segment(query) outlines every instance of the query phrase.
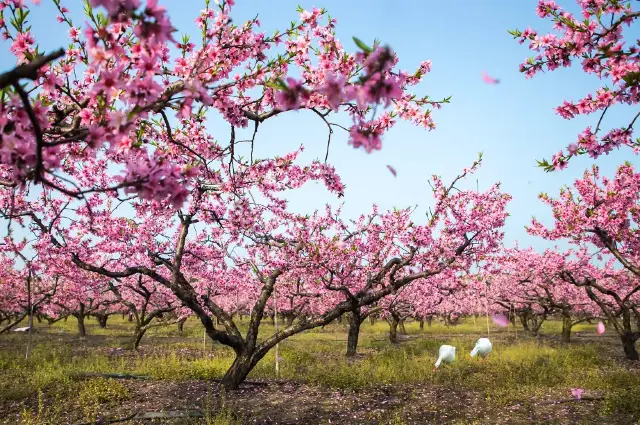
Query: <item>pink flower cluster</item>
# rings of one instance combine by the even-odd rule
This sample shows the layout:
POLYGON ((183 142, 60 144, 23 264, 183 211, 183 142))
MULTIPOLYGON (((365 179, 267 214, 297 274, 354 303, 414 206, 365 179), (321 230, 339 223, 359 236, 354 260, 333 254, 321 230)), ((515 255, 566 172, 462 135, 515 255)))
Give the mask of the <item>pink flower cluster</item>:
MULTIPOLYGON (((68 27, 70 46, 61 59, 40 67, 38 77, 30 89, 29 105, 16 97, 2 105, 5 122, 0 123, 6 135, 0 154, 0 161, 13 181, 20 184, 35 180, 67 194, 122 190, 147 200, 162 201, 178 207, 187 197, 189 182, 207 172, 206 179, 214 178, 207 167, 188 167, 218 161, 227 156, 227 163, 237 162, 234 151, 208 147, 203 139, 211 139, 202 127, 195 133, 190 131, 193 121, 202 122, 213 109, 233 127, 245 127, 289 110, 313 109, 332 130, 340 127, 347 131, 350 145, 370 152, 381 148, 383 134, 401 118, 431 129, 435 127, 429 108, 439 108, 441 103, 409 93, 407 89, 421 81, 431 68, 430 61, 422 62, 414 75, 395 70, 397 59, 391 49, 379 46, 363 47, 355 55, 346 52, 335 34, 335 19, 322 20, 327 14, 324 9, 300 10, 300 22, 270 37, 257 30, 261 23, 256 17, 239 26, 229 16, 234 2, 228 1, 202 11, 195 21, 202 34, 202 43, 195 43, 185 36, 179 43, 173 39, 174 29, 164 8, 155 0, 91 0, 86 23, 81 29, 72 23, 69 10, 58 4, 58 22, 68 27), (354 120, 349 129, 330 122, 330 113, 348 113, 354 120), (91 177, 85 170, 96 170, 96 164, 121 172, 120 177, 104 173, 91 177), (284 42, 285 55, 267 56, 269 49, 284 42), (106 10, 108 18, 101 21, 93 7, 106 10), (179 46, 180 55, 174 58, 170 54, 170 44, 179 46), (29 107, 36 113, 38 123, 31 122, 29 107)), ((19 63, 26 62, 35 52, 36 41, 29 31, 25 2, 0 0, 0 7, 24 18, 14 27, 0 21, 0 31, 12 40, 10 49, 19 63)), ((331 177, 330 188, 341 193, 339 179, 331 177)))
POLYGON ((565 11, 552 0, 540 0, 536 11, 540 17, 553 20, 556 33, 541 35, 529 28, 523 31, 515 30, 510 32, 521 44, 527 41, 530 49, 540 53, 528 59, 520 65, 520 70, 528 78, 545 70, 553 71, 561 66, 568 67, 575 61, 580 61, 584 72, 595 75, 602 80, 610 80, 613 87, 602 87, 578 101, 566 101, 555 110, 564 119, 571 119, 578 115, 584 115, 600 112, 598 123, 593 133, 589 127, 580 137, 579 143, 569 145, 567 154, 561 150, 549 164, 546 160, 539 162, 547 171, 563 169, 572 156, 584 154, 596 158, 622 146, 630 146, 637 152, 638 145, 633 139, 633 128, 637 115, 628 125, 600 134, 602 118, 609 108, 617 104, 637 105, 640 95, 640 61, 638 57, 640 49, 634 40, 624 40, 624 28, 631 26, 640 15, 632 9, 632 3, 612 0, 579 0, 583 21, 565 11))

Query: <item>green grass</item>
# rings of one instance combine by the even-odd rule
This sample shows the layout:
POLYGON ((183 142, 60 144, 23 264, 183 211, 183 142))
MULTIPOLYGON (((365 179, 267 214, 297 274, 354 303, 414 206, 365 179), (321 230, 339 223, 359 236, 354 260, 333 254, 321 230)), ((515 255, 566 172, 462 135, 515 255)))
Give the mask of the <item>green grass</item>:
MULTIPOLYGON (((477 318, 451 328, 438 323, 420 330, 417 323, 406 323, 407 333, 417 338, 393 346, 385 339, 389 328, 385 322, 363 325, 359 348, 363 355, 356 360, 347 360, 343 354, 346 347, 346 326, 337 324, 298 335, 281 343, 281 377, 314 385, 357 390, 383 384, 431 384, 444 387, 466 388, 483 394, 486 402, 498 408, 542 397, 550 392, 567 395, 571 387, 582 387, 586 392, 604 395, 603 414, 626 413, 640 417, 640 376, 603 353, 598 345, 581 343, 564 346, 537 341, 518 330, 518 340, 513 329, 501 330, 491 327, 495 351, 484 361, 471 360, 468 355, 478 337, 486 335, 486 321, 477 318), (439 346, 445 343, 458 347, 458 361, 432 372, 439 346)), ((0 336, 0 400, 23 400, 29 397, 38 397, 38 406, 24 411, 23 425, 54 423, 63 408, 75 408, 88 420, 94 420, 100 410, 130 398, 128 388, 116 380, 78 378, 83 373, 127 373, 147 376, 161 380, 203 380, 222 377, 234 358, 230 349, 206 340, 203 348, 202 329, 196 320, 188 320, 181 334, 175 326, 152 329, 142 341, 142 354, 111 355, 108 350, 123 346, 133 332, 132 324, 118 316, 111 316, 106 329, 100 329, 96 321, 87 320, 88 339, 69 343, 77 331, 74 318, 48 326, 45 322, 37 326, 44 331, 34 333, 34 345, 30 360, 24 360, 25 336, 13 334, 0 336), (43 403, 43 394, 54 402, 43 403)), ((253 370, 248 379, 273 379, 275 355, 273 349, 253 370)), ((219 425, 237 423, 231 411, 218 409, 207 414, 206 423, 219 425)), ((546 334, 559 334, 560 322, 547 321, 541 331, 546 334)), ((581 332, 594 332, 595 325, 582 324, 574 330, 581 332)), ((260 330, 264 338, 274 331, 268 321, 260 330)), ((385 423, 403 423, 400 415, 394 413, 385 423)))

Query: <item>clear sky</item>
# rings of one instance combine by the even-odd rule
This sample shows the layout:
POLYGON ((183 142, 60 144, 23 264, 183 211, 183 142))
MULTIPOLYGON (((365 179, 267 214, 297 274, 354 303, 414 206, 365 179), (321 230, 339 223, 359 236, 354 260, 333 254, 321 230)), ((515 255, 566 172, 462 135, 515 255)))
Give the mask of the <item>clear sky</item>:
MULTIPOLYGON (((399 53, 399 68, 414 70, 422 60, 432 59, 432 72, 416 90, 419 95, 427 94, 435 99, 452 96, 451 103, 434 112, 437 129, 431 132, 402 122, 385 136, 382 151, 370 154, 348 147, 346 134, 336 133, 333 138, 329 161, 335 165, 347 187, 344 210, 349 217, 370 211, 373 202, 384 208, 419 205, 419 215, 432 203, 427 179, 434 173, 451 180, 462 168, 471 164, 479 151, 484 151, 484 164, 477 176, 481 190, 500 180, 503 190, 514 196, 509 208, 511 214, 505 230, 507 246, 518 240, 521 246, 546 247, 547 243, 526 234, 524 227, 534 215, 548 223, 551 213, 536 197, 542 191, 557 195, 560 186, 571 183, 593 162, 586 156, 572 161, 568 169, 548 174, 536 166, 536 159, 548 158, 577 138, 577 134, 588 125, 596 125, 598 115, 567 121, 555 114, 554 108, 566 100, 576 100, 601 86, 597 78, 584 74, 579 65, 526 80, 518 71, 519 64, 532 53, 508 34, 507 29, 531 27, 540 30, 550 30, 550 23, 535 16, 535 0, 463 0, 459 1, 411 0, 393 2, 374 0, 297 0, 252 1, 238 0, 232 15, 237 23, 259 14, 263 30, 269 35, 297 18, 296 5, 324 7, 337 19, 337 35, 347 49, 355 50, 351 37, 356 36, 370 44, 376 37, 399 53), (499 85, 485 85, 481 79, 482 70, 502 81, 499 85), (391 165, 399 172, 396 179, 385 167, 391 165)), ((256 147, 256 157, 286 153, 304 143, 306 149, 302 161, 325 157, 326 126, 311 112, 296 112, 273 118, 260 127, 256 147)), ((55 21, 56 12, 49 0, 32 12, 33 31, 43 50, 65 46, 66 28, 55 21)), ((198 0, 159 0, 168 8, 173 24, 182 32, 197 34, 194 21, 205 2, 198 0)), ((309 185, 288 196, 295 211, 310 211, 338 201, 319 186, 309 185)), ((603 173, 609 175, 626 159, 638 164, 637 158, 628 148, 597 160, 603 173)), ((611 109, 604 121, 605 128, 627 124, 636 111, 623 107, 611 109)), ((221 142, 228 139, 229 127, 213 117, 210 130, 221 142)), ((0 68, 3 72, 13 64, 6 42, 0 42, 0 68)), ((79 12, 72 15, 77 26, 82 22, 80 0, 62 0, 63 5, 79 12)), ((577 11, 576 0, 558 0, 560 6, 577 11)), ((627 34, 639 39, 638 30, 631 28, 627 34)), ((466 186, 475 189, 475 176, 466 186)))

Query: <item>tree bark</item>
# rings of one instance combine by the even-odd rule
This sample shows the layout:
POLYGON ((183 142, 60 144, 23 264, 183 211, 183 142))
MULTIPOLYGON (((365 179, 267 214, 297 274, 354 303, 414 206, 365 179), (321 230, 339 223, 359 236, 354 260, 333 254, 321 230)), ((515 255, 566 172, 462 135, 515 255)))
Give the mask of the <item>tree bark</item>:
POLYGON ((360 326, 362 322, 361 316, 359 311, 354 311, 348 315, 349 319, 349 325, 347 346, 347 350, 346 357, 352 357, 356 355, 359 336, 360 326))
POLYGON ((9 331, 19 323, 27 316, 27 312, 24 312, 16 317, 13 321, 11 321, 11 317, 8 317, 9 322, 7 325, 0 329, 0 334, 4 333, 9 331))
POLYGON ((108 315, 106 314, 96 314, 95 316, 99 324, 99 327, 103 329, 106 328, 108 317, 108 315))
POLYGON ((144 327, 136 327, 132 341, 132 349, 134 350, 138 350, 141 340, 148 329, 144 327))
POLYGON ((75 316, 77 320, 78 332, 80 337, 82 338, 86 337, 85 316, 83 313, 79 313, 74 315, 75 316))
POLYGON ((397 343, 397 332, 398 322, 395 318, 391 318, 389 322, 390 327, 389 338, 391 343, 397 343))
POLYGON ((184 330, 184 323, 185 323, 187 319, 185 318, 178 320, 178 332, 182 333, 184 330))
POLYGON ((231 367, 227 371, 222 379, 222 383, 226 391, 232 391, 238 389, 239 385, 245 380, 249 373, 266 353, 262 354, 259 352, 248 353, 250 352, 244 352, 237 355, 231 367))
POLYGON ((519 317, 524 330, 528 332, 530 332, 530 330, 528 320, 528 314, 525 312, 523 312, 518 314, 519 317))
POLYGON ((291 313, 286 315, 286 326, 289 327, 293 325, 294 318, 294 314, 291 313))
POLYGON ((562 342, 566 344, 570 343, 571 336, 571 332, 573 324, 571 318, 571 316, 567 313, 563 313, 563 317, 562 338, 562 342))
POLYGON ((399 328, 401 333, 405 335, 407 334, 405 326, 405 320, 403 319, 398 322, 399 328))
POLYGON ((428 316, 427 319, 427 326, 430 327, 432 326, 432 321, 433 317, 432 316, 428 316))
POLYGON ((537 316, 536 316, 532 314, 530 318, 531 324, 530 328, 531 330, 532 335, 537 336, 538 332, 540 326, 539 325, 537 316))
POLYGON ((635 344, 638 339, 638 334, 634 332, 626 331, 620 336, 623 346, 623 347, 626 358, 630 360, 636 360, 634 361, 640 360, 640 358, 635 344))
POLYGON ((425 322, 423 318, 420 318, 419 321, 419 328, 420 330, 424 330, 424 322, 425 322))
POLYGON ((545 314, 538 316, 534 314, 534 315, 531 316, 532 327, 531 328, 531 332, 533 336, 538 336, 543 323, 547 320, 547 315, 545 314))

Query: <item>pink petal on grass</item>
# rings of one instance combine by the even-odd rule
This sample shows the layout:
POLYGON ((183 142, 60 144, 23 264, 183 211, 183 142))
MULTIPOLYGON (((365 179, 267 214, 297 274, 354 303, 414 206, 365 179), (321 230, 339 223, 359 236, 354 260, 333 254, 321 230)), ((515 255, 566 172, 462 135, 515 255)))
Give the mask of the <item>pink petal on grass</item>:
POLYGON ((494 314, 493 316, 492 314, 492 319, 495 324, 500 327, 507 327, 509 324, 509 319, 504 315, 498 314, 494 314))
POLYGON ((603 322, 601 321, 600 321, 597 326, 597 332, 600 336, 601 335, 605 333, 605 326, 603 322))
POLYGON ((394 176, 395 177, 397 177, 397 173, 396 171, 392 166, 388 165, 387 166, 387 167, 389 170, 394 176))
POLYGON ((580 388, 572 388, 571 391, 572 396, 576 399, 581 399, 583 392, 584 394, 584 389, 580 388))

